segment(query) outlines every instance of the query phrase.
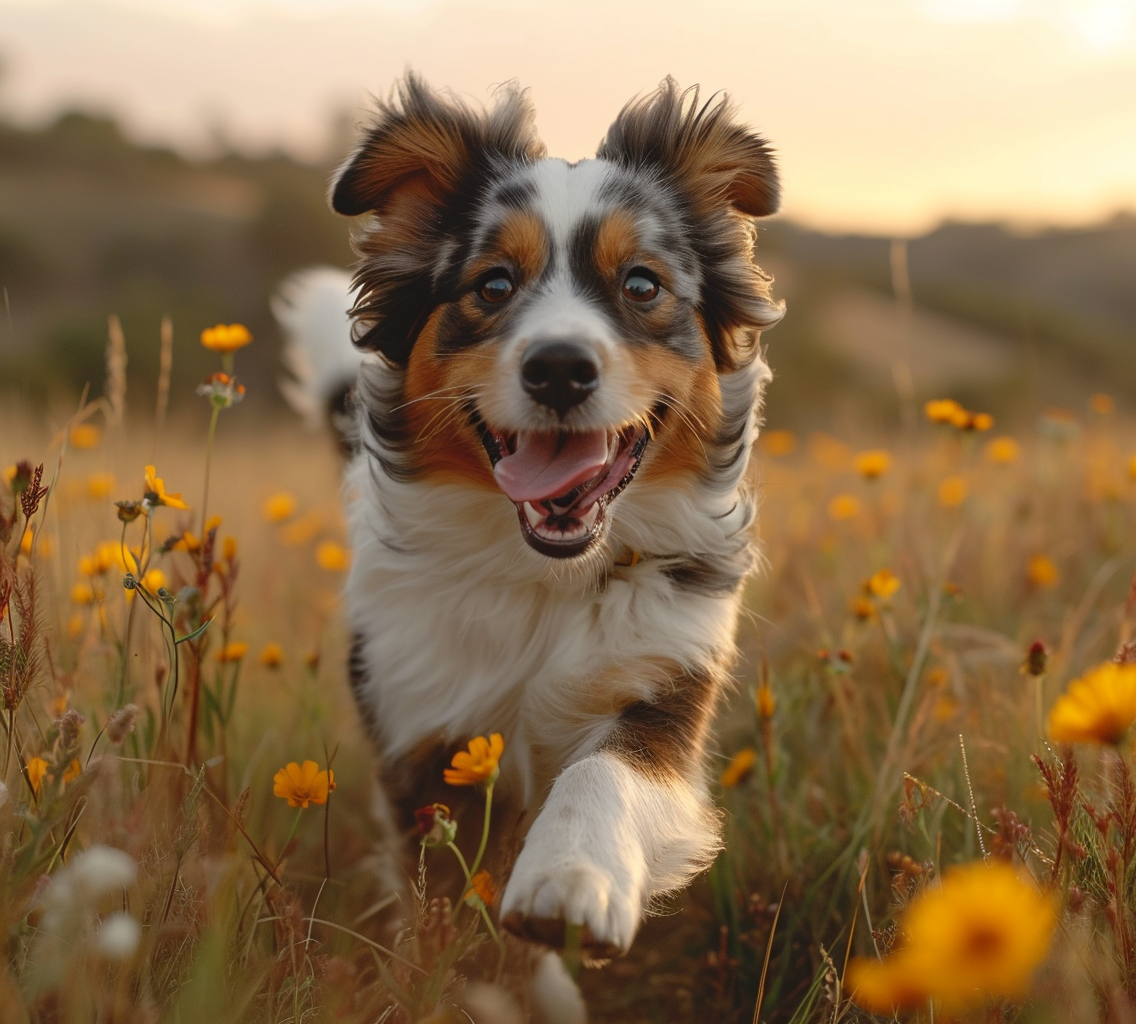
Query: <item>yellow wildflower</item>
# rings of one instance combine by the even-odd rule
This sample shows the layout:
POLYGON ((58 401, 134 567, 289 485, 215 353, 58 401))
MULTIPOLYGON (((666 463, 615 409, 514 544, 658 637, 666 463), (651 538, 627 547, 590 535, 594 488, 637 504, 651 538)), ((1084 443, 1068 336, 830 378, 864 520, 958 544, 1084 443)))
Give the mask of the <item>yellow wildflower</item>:
POLYGON ((0 474, 0 480, 6 489, 11 489, 17 474, 17 466, 13 464, 6 467, 0 474))
POLYGON ((811 459, 823 468, 834 471, 842 471, 847 468, 851 458, 851 453, 849 447, 838 439, 821 431, 811 435, 809 441, 809 455, 811 459))
POLYGON ((994 419, 989 413, 971 413, 969 417, 969 421, 965 428, 983 432, 990 430, 994 424, 994 419))
POLYGON ((1050 588, 1056 585, 1059 580, 1060 574, 1054 562, 1047 556, 1043 554, 1036 554, 1028 560, 1026 571, 1027 580, 1029 584, 1037 588, 1050 588))
POLYGON ((473 875, 469 882, 469 888, 464 898, 468 902, 473 902, 472 897, 476 897, 483 904, 487 907, 492 907, 497 902, 498 894, 497 887, 488 871, 482 870, 473 875))
POLYGON ((797 448, 797 439, 794 433, 788 430, 771 430, 761 434, 761 442, 764 452, 771 457, 783 457, 792 453, 797 448))
POLYGON ((184 531, 176 542, 172 546, 172 550, 180 550, 188 553, 192 553, 200 550, 201 542, 199 538, 189 531, 184 531))
POLYGON ((48 762, 42 758, 37 756, 30 759, 26 767, 27 776, 34 792, 38 795, 44 778, 47 774, 48 762))
POLYGON ((78 778, 82 770, 81 764, 78 760, 73 758, 69 764, 63 775, 63 781, 65 784, 73 781, 78 778))
POLYGON ((499 761, 504 749, 503 736, 494 732, 488 739, 482 736, 475 737, 469 742, 467 751, 458 751, 453 757, 451 763, 452 767, 444 770, 444 779, 446 783, 456 786, 479 785, 491 785, 495 782, 499 772, 499 761))
POLYGON ((106 498, 113 492, 115 485, 115 479, 112 473, 95 473, 88 477, 86 483, 86 492, 88 497, 95 500, 106 498))
POLYGON ((93 588, 88 584, 80 582, 75 584, 72 588, 71 595, 71 599, 74 604, 81 605, 89 605, 94 603, 95 599, 95 594, 93 588))
POLYGON ((744 747, 736 753, 722 772, 719 779, 721 785, 727 789, 733 788, 746 779, 752 770, 756 760, 756 753, 753 747, 744 747))
POLYGON ((1115 411, 1115 403, 1113 399, 1110 395, 1098 392, 1090 395, 1089 401, 1089 405, 1092 411, 1098 415, 1103 416, 1107 416, 1112 415, 1115 411))
POLYGON ((238 552, 238 547, 236 539, 230 535, 226 535, 222 543, 222 556, 226 562, 232 563, 236 557, 238 552))
POLYGON ((885 603, 897 592, 901 585, 900 581, 890 569, 882 568, 873 574, 865 583, 865 588, 868 593, 885 603))
POLYGON ((870 621, 877 617, 877 607, 871 600, 865 597, 858 597, 849 602, 849 609, 860 621, 870 621))
POLYGON ((1060 742, 1094 742, 1116 744, 1121 741, 1136 718, 1136 665, 1122 665, 1107 661, 1071 683, 1066 693, 1055 703, 1048 716, 1048 735, 1052 740, 1060 742))
POLYGON ((262 515, 265 520, 272 523, 280 523, 292 517, 297 509, 297 501, 292 494, 285 492, 280 492, 269 497, 262 505, 262 515))
POLYGON ((1026 994, 1034 972, 1047 955, 1058 917, 1055 901, 1021 878, 1012 866, 1002 861, 973 864, 948 872, 940 886, 926 890, 908 905, 899 922, 905 945, 881 962, 856 959, 850 964, 846 984, 855 1002, 878 1013, 913 1007, 933 997, 951 1014, 993 999, 1019 999, 1026 994))
POLYGON ((1011 437, 1005 436, 1000 436, 993 439, 986 444, 984 452, 987 461, 996 465, 1008 465, 1017 461, 1020 455, 1020 447, 1017 441, 1011 437))
POLYGON ((836 496, 828 503, 827 512, 830 519, 837 522, 852 520, 860 514, 861 508, 859 500, 853 495, 845 493, 836 496))
POLYGON ((944 479, 939 485, 937 492, 937 499, 940 505, 946 508, 954 508, 960 506, 966 501, 969 488, 964 478, 957 476, 952 476, 944 479))
POLYGON ((164 481, 156 476, 156 471, 154 465, 146 465, 145 470, 145 478, 144 499, 154 506, 163 505, 179 509, 187 509, 188 505, 183 501, 180 493, 174 494, 166 493, 164 481))
POLYGON ((71 427, 68 437, 71 446, 78 449, 91 449, 97 446, 101 438, 101 432, 98 427, 92 424, 84 423, 71 427))
POLYGON ((33 529, 29 526, 24 529, 21 538, 19 548, 19 553, 26 556, 30 556, 32 551, 34 540, 33 529))
POLYGON ((312 511, 297 519, 283 527, 280 534, 282 542, 287 546, 299 546, 310 541, 319 533, 323 526, 322 517, 316 512, 312 511))
POLYGON ((315 761, 305 760, 302 765, 292 761, 274 774, 274 795, 287 800, 289 806, 306 808, 311 804, 321 805, 327 803, 328 795, 336 788, 334 773, 330 768, 321 771, 315 761))
POLYGON ((925 414, 930 421, 937 424, 952 424, 960 413, 965 414, 965 410, 955 401, 951 399, 939 399, 928 401, 924 407, 925 414))
POLYGON ((253 339, 247 328, 241 324, 218 324, 211 328, 203 330, 201 336, 201 344, 207 349, 224 354, 231 353, 249 344, 253 339))
POLYGON ((316 547, 315 556, 318 565, 328 571, 343 571, 347 569, 350 563, 350 555, 346 548, 333 541, 323 541, 316 547))
POLYGON ((282 647, 278 643, 270 642, 264 646, 259 655, 259 661, 268 668, 277 668, 282 664, 284 656, 282 647))
POLYGON ((858 473, 868 480, 875 480, 887 472, 890 468, 892 460, 889 452, 882 450, 867 450, 856 454, 854 461, 854 467, 858 473))
POLYGON ((223 663, 233 663, 241 661, 247 653, 249 648, 249 643, 238 641, 232 641, 223 646, 216 654, 216 661, 223 663))

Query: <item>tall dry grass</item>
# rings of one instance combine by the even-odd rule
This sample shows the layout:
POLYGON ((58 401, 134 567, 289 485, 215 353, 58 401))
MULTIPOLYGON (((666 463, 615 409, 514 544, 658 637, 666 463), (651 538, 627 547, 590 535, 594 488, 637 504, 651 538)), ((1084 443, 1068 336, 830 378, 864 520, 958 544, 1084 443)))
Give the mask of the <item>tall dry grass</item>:
MULTIPOLYGON (((38 426, 25 417, 0 423, 0 470, 26 462, 0 494, 0 617, 4 795, 0 811, 0 912, 8 953, 0 987, 3 1019, 38 1021, 507 1020, 486 990, 462 989, 463 952, 486 939, 478 908, 431 905, 428 895, 396 949, 378 926, 385 897, 367 861, 376 830, 367 813, 372 764, 345 685, 346 638, 336 602, 344 563, 336 455, 328 439, 304 434, 292 423, 251 424, 240 406, 222 411, 212 456, 208 514, 221 520, 202 529, 205 421, 152 424, 116 369, 116 395, 38 426), (288 761, 332 765, 337 786, 326 803, 295 809, 273 794, 273 777, 288 761), (191 509, 152 505, 124 524, 114 501, 141 502, 147 463, 191 509)), ((832 1021, 867 1017, 849 998, 847 966, 856 956, 887 959, 904 950, 903 909, 935 889, 953 864, 1003 858, 1059 903, 1059 926, 1025 994, 975 996, 959 1010, 925 999, 904 1011, 918 1019, 1131 1021, 1136 955, 1132 892, 1136 839, 1131 743, 1062 745, 1047 740, 1045 718, 1070 681, 1108 660, 1136 634, 1136 608, 1129 590, 1136 561, 1136 434, 1098 397, 1090 408, 1043 415, 995 451, 990 432, 919 420, 897 437, 796 437, 770 430, 761 445, 763 571, 749 591, 737 692, 722 716, 717 760, 728 847, 709 875, 646 931, 628 960, 582 977, 597 1020, 832 1021), (1020 670, 1035 640, 1048 649, 1044 672, 1020 670)), ((469 859, 479 837, 459 837, 469 859)), ((123 371, 125 346, 111 349, 123 371)))

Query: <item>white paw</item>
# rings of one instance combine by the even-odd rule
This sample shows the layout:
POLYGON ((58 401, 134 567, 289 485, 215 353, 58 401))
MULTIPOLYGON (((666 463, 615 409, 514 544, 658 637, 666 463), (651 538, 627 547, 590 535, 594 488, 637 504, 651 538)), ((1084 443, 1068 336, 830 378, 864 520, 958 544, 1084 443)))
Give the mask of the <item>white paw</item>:
POLYGON ((534 824, 504 892, 501 911, 504 925, 519 936, 559 948, 565 944, 566 923, 582 927, 581 945, 591 957, 606 958, 628 950, 640 923, 644 869, 643 857, 633 843, 612 843, 613 837, 582 834, 579 829, 566 829, 564 820, 546 823, 543 814, 534 824))

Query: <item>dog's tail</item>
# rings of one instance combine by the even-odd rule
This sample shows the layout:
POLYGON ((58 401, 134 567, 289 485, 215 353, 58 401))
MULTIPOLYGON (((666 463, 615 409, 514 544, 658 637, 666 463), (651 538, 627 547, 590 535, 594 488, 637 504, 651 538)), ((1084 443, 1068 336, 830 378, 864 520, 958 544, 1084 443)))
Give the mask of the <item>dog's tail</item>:
POLYGON ((286 334, 282 359, 291 376, 282 380, 281 387, 288 402, 310 425, 317 426, 330 422, 345 448, 351 448, 354 433, 350 413, 350 404, 362 356, 352 343, 349 309, 352 304, 351 276, 345 271, 329 267, 312 267, 296 273, 282 282, 271 304, 273 313, 286 334))

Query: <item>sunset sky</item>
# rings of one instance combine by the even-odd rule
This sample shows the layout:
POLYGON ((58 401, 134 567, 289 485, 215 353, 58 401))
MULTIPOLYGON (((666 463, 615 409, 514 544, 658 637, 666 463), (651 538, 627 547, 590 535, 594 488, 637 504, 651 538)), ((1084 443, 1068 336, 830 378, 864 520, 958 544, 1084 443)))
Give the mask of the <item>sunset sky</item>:
POLYGON ((669 0, 561 0, 556 4, 501 0, 0 0, 0 115, 33 124, 68 106, 115 113, 133 137, 204 154, 219 136, 252 153, 279 146, 309 158, 331 147, 337 115, 359 119, 370 94, 382 94, 406 66, 480 103, 490 98, 492 86, 513 77, 531 88, 541 132, 554 156, 589 156, 620 105, 666 76, 733 94, 745 119, 773 141, 783 170, 786 215, 826 228, 915 234, 945 216, 1070 224, 1136 208, 1136 0, 727 0, 682 4, 669 0))

